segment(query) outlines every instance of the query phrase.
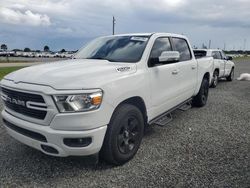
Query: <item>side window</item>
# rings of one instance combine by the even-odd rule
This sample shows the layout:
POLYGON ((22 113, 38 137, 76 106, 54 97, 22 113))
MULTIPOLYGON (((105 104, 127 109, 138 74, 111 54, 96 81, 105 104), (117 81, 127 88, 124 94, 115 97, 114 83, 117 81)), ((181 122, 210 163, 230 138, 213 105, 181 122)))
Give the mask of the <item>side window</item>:
POLYGON ((215 59, 217 59, 216 53, 213 51, 212 53, 212 57, 215 59))
POLYGON ((212 57, 215 59, 222 59, 221 55, 219 51, 213 51, 212 53, 212 57))
POLYGON ((163 51, 172 51, 172 49, 169 38, 163 37, 159 37, 161 38, 157 38, 155 41, 150 54, 150 63, 153 64, 159 64, 160 62, 159 63, 159 58, 163 51))
POLYGON ((177 50, 180 54, 180 61, 186 61, 191 59, 192 58, 190 49, 186 40, 181 38, 172 38, 173 43, 173 47, 174 45, 176 52, 177 50))
POLYGON ((221 53, 218 51, 217 52, 218 59, 222 59, 221 53))
POLYGON ((222 51, 220 52, 222 59, 226 59, 226 56, 224 52, 222 51))

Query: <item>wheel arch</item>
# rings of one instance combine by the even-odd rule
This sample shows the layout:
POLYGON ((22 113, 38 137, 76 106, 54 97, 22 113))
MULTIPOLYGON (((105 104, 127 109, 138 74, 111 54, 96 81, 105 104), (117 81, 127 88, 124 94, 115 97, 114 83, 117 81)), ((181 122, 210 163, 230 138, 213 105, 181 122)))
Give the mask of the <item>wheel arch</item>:
POLYGON ((208 79, 209 82, 210 80, 210 73, 208 72, 206 72, 203 77, 204 80, 204 78, 208 79))
POLYGON ((220 73, 220 69, 219 68, 215 68, 214 72, 217 71, 218 71, 218 75, 220 73))
POLYGON ((138 96, 135 96, 125 99, 118 104, 113 113, 122 105, 124 104, 128 104, 136 106, 141 112, 143 116, 145 124, 146 122, 147 124, 148 119, 146 105, 142 97, 138 96))
POLYGON ((197 82, 197 85, 193 96, 197 95, 200 89, 202 81, 204 78, 208 79, 210 85, 212 81, 212 77, 211 77, 209 72, 205 72, 205 73, 200 74, 199 78, 201 79, 197 82))

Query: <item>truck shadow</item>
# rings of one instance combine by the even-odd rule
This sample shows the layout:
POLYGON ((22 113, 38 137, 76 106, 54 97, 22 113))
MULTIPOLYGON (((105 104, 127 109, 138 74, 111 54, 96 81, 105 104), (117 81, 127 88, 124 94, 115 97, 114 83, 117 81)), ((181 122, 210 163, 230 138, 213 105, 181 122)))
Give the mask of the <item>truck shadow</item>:
POLYGON ((27 146, 19 143, 11 138, 7 135, 4 135, 4 139, 9 143, 0 147, 1 154, 0 157, 0 182, 8 181, 11 182, 21 182, 27 184, 32 184, 42 182, 53 182, 53 179, 62 178, 73 178, 78 176, 82 176, 85 172, 90 172, 94 173, 99 171, 109 169, 114 167, 100 160, 98 163, 97 156, 79 157, 65 157, 65 158, 49 156, 41 152, 27 146))

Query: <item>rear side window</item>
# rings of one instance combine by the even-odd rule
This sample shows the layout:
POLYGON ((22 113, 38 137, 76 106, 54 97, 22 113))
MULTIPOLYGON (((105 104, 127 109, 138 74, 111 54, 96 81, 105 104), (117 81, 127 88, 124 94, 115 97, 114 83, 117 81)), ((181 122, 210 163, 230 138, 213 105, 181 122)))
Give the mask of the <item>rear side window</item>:
POLYGON ((159 62, 159 58, 161 55, 163 51, 172 51, 172 49, 169 38, 165 37, 160 37, 162 38, 157 38, 155 41, 151 51, 150 58, 150 62, 156 64, 160 63, 159 62))
POLYGON ((190 49, 189 48, 188 44, 186 40, 181 38, 172 38, 173 45, 176 51, 178 51, 180 54, 180 61, 186 61, 191 59, 192 58, 190 49))
POLYGON ((207 56, 207 52, 204 50, 194 50, 194 54, 196 58, 200 58, 205 57, 207 56))

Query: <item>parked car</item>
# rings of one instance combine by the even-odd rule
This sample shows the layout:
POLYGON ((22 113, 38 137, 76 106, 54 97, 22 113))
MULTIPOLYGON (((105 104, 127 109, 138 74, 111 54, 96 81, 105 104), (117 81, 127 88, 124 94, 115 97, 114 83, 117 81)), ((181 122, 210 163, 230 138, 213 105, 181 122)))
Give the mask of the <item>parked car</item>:
POLYGON ((234 71, 235 65, 233 61, 231 56, 226 56, 224 52, 222 50, 216 49, 195 49, 194 52, 196 58, 211 57, 213 57, 213 67, 212 72, 213 78, 211 83, 211 87, 215 88, 217 85, 220 78, 225 78, 229 81, 232 81, 234 77, 234 71))
POLYGON ((100 152, 100 157, 112 164, 121 165, 134 157, 141 143, 145 127, 149 124, 167 124, 163 119, 172 111, 190 102, 195 106, 200 107, 206 105, 210 82, 212 77, 209 72, 212 66, 212 57, 203 58, 196 60, 190 44, 186 36, 166 33, 144 33, 142 34, 131 34, 102 37, 94 40, 80 50, 72 59, 54 63, 37 65, 19 70, 4 77, 1 82, 1 97, 4 103, 4 109, 2 113, 3 121, 8 133, 16 139, 23 143, 50 155, 57 156, 81 156, 94 154, 100 152))

